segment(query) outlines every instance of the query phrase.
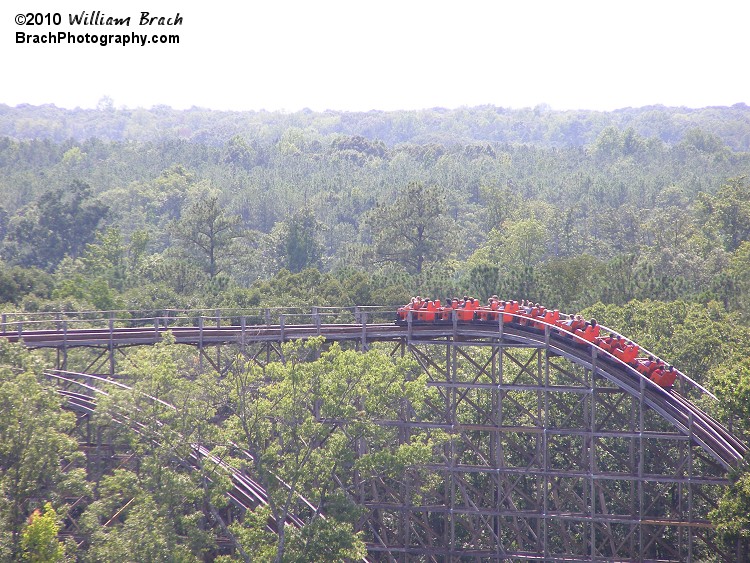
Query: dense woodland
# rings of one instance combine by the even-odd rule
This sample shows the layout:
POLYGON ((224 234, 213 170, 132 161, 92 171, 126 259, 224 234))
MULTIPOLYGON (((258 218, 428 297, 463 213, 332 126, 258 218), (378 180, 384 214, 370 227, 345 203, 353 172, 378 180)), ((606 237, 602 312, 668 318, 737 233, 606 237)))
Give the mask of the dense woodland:
MULTIPOLYGON (((693 109, 653 107, 604 112, 484 107, 395 112, 220 112, 201 109, 117 109, 105 98, 96 110, 0 105, 0 301, 3 312, 106 310, 134 312, 179 308, 247 308, 281 306, 401 304, 415 294, 443 297, 462 294, 527 298, 567 312, 581 311, 643 343, 721 397, 713 413, 747 440, 750 430, 750 106, 693 109)), ((301 360, 275 365, 272 378, 248 366, 225 381, 200 372, 170 343, 139 352, 141 371, 126 374, 135 387, 185 409, 141 408, 144 425, 168 424, 174 434, 158 430, 162 447, 110 419, 127 401, 143 401, 137 394, 113 395, 97 424, 138 456, 139 466, 105 474, 87 473, 80 464, 69 417, 41 374, 46 359, 11 346, 0 346, 0 438, 0 560, 52 561, 213 560, 295 561, 357 559, 363 551, 362 537, 353 532, 358 510, 342 495, 343 465, 358 463, 363 471, 390 467, 394 473, 431 457, 441 436, 420 436, 407 448, 389 448, 389 435, 367 423, 368 415, 393 410, 406 395, 418 405, 428 394, 413 364, 395 362, 377 350, 361 355, 334 347, 312 362, 308 345, 290 349, 289 356, 301 360), (269 510, 283 519, 286 489, 275 490, 271 473, 299 483, 330 517, 283 539, 266 533, 263 510, 231 526, 221 521, 225 480, 205 477, 211 468, 188 472, 173 460, 184 458, 188 430, 207 444, 239 443, 258 454, 256 470, 276 497, 269 510), (359 436, 383 453, 354 461, 347 458, 351 433, 321 439, 291 381, 310 384, 308 399, 343 417, 354 417, 359 436), (87 506, 79 508, 84 542, 59 544, 55 538, 71 497, 86 497, 87 506), (357 402, 363 392, 394 376, 405 383, 383 390, 376 405, 357 402), (283 421, 294 419, 308 435, 281 436, 283 421), (367 375, 345 390, 335 388, 352 369, 367 375), (311 448, 302 468, 295 439, 311 448), (233 537, 231 549, 217 547, 217 537, 233 537), (251 404, 239 389, 258 391, 251 404), (79 469, 62 471, 61 458, 79 469), (210 423, 220 409, 223 423, 210 423)), ((750 541, 750 470, 743 468, 712 517, 726 542, 750 541)))

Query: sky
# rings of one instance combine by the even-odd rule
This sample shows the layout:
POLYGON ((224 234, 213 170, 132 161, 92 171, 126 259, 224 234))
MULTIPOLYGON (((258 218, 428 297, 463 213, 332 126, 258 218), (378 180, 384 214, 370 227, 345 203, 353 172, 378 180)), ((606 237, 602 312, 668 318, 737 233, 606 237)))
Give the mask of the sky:
POLYGON ((555 110, 580 109, 605 110, 652 105, 699 107, 750 102, 747 31, 750 3, 744 0, 716 0, 709 2, 661 0, 471 1, 316 1, 138 0, 3 0, 0 10, 0 103, 13 106, 23 104, 92 108, 108 97, 115 107, 148 108, 158 105, 187 109, 297 111, 301 109, 359 111, 490 105, 512 108, 533 107, 543 103, 555 110), (178 35, 179 44, 101 44, 101 36, 178 35), (29 43, 50 33, 97 38, 98 43, 29 43), (71 16, 129 19, 130 25, 70 25, 71 16), (140 25, 143 11, 149 16, 181 21, 180 25, 140 25))

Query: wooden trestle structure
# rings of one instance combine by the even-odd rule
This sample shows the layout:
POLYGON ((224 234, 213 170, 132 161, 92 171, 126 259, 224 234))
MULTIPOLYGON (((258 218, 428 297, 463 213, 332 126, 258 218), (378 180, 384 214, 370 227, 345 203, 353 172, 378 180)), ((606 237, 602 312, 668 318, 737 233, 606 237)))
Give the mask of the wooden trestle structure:
POLYGON ((196 347, 200 358, 222 374, 237 355, 221 351, 229 345, 260 365, 283 359, 281 342, 320 335, 365 349, 376 342, 386 342, 393 354, 411 354, 428 376, 428 385, 437 389, 439 398, 420 419, 407 407, 401 419, 381 422, 399 429, 399 439, 406 443, 414 432, 432 428, 449 434, 440 464, 412 469, 396 481, 383 476, 361 483, 352 494, 369 511, 362 521, 371 559, 387 561, 584 561, 693 561, 710 552, 723 561, 743 561, 740 544, 729 551, 716 541, 708 515, 727 480, 727 473, 746 453, 748 448, 691 401, 713 395, 681 373, 673 393, 666 392, 598 348, 559 335, 550 325, 536 331, 503 321, 393 324, 391 310, 362 308, 315 308, 310 312, 287 309, 241 312, 171 311, 136 319, 119 320, 117 314, 2 316, 2 337, 23 341, 27 347, 54 349, 58 368, 112 377, 129 347, 154 344, 170 329, 177 343, 196 347), (436 484, 425 493, 425 474, 436 484))

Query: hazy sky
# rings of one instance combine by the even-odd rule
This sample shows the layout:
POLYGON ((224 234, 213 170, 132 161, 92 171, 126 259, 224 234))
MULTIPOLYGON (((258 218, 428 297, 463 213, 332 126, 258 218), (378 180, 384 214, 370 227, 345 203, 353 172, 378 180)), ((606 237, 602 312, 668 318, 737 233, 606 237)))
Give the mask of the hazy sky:
POLYGON ((102 97, 109 96, 117 107, 150 107, 161 103, 180 109, 195 106, 217 109, 318 110, 418 109, 437 106, 454 107, 487 104, 516 108, 547 104, 554 109, 612 109, 656 104, 696 107, 750 103, 748 27, 750 20, 750 2, 742 0, 702 2, 649 0, 445 2, 439 1, 289 1, 246 2, 174 0, 3 0, 0 9, 0 104, 53 104, 63 107, 95 107, 102 97), (52 33, 148 35, 179 34, 178 45, 17 44, 17 32, 46 35, 52 33), (103 17, 131 18, 130 26, 69 25, 69 14, 95 17, 98 10, 103 17), (183 18, 181 26, 139 26, 142 10, 156 16, 183 18), (30 13, 44 14, 45 25, 16 25, 30 13), (60 14, 60 25, 46 25, 47 14, 60 14))

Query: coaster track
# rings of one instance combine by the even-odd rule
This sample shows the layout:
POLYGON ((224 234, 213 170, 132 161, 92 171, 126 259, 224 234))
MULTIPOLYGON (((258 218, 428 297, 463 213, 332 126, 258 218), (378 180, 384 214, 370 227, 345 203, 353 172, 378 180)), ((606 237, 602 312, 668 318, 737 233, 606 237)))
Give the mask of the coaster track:
MULTIPOLYGON (((27 329, 41 321, 15 322, 16 331, 8 331, 9 322, 3 323, 3 331, 0 335, 12 342, 22 342, 28 348, 70 349, 80 347, 106 348, 151 345, 161 341, 164 334, 170 330, 176 343, 200 347, 224 344, 276 343, 322 336, 328 341, 352 341, 361 343, 364 347, 373 342, 439 343, 446 339, 466 343, 475 339, 479 345, 488 338, 499 344, 544 347, 551 353, 563 356, 575 363, 591 369, 632 396, 642 398, 646 404, 667 420, 682 434, 691 435, 693 440, 727 469, 735 467, 747 451, 747 447, 719 423, 676 390, 668 392, 654 384, 631 367, 598 347, 572 335, 562 335, 554 325, 538 322, 545 330, 523 328, 515 323, 492 322, 448 323, 408 323, 400 325, 392 323, 320 323, 321 316, 313 314, 313 323, 286 325, 282 315, 280 324, 248 324, 244 322, 226 325, 206 326, 202 316, 196 326, 170 325, 170 317, 155 317, 138 320, 153 325, 148 327, 115 326, 113 321, 107 328, 89 328, 27 329)), ((710 392, 680 372, 678 379, 681 387, 688 387, 702 395, 716 399, 710 392)), ((605 326, 604 331, 613 332, 605 326)))
MULTIPOLYGON (((400 561, 497 560, 550 561, 693 560, 693 536, 718 554, 721 549, 709 533, 704 492, 728 483, 727 475, 749 452, 746 445, 695 403, 713 404, 718 398, 694 380, 679 371, 673 391, 663 389, 602 348, 540 320, 527 327, 520 316, 492 321, 412 321, 393 323, 393 310, 362 308, 315 308, 310 312, 293 309, 241 312, 169 311, 138 317, 118 318, 117 313, 15 315, 3 314, 0 336, 34 349, 57 350, 59 365, 77 350, 94 350, 74 357, 98 357, 93 364, 110 359, 110 376, 115 375, 115 352, 161 342, 168 331, 175 343, 193 347, 219 371, 223 364, 210 358, 210 350, 232 345, 251 361, 283 360, 283 342, 321 336, 331 342, 347 342, 363 350, 376 342, 391 343, 392 352, 410 353, 428 375, 428 385, 437 388, 442 401, 425 420, 377 420, 380 425, 397 427, 408 437, 411 428, 440 429, 451 435, 451 452, 444 465, 426 466, 444 479, 444 487, 419 504, 399 497, 400 492, 381 483, 357 492, 357 502, 370 510, 368 552, 400 561), (679 509, 661 512, 658 499, 670 490, 682 499, 679 509), (609 497, 608 482, 627 491, 624 505, 609 497), (500 409, 495 415, 473 402, 480 396, 500 409), (567 450, 562 463, 550 461, 559 444, 567 450), (492 486, 492 490, 473 489, 473 475, 492 486), (517 397, 530 397, 536 406, 524 407, 517 397), (456 371, 457 360, 470 372, 456 371), (477 408, 476 415, 466 416, 466 409, 477 408)), ((246 506, 263 503, 264 492, 247 476, 233 478, 235 503, 246 506)), ((72 409, 93 410, 92 390, 67 388, 64 393, 72 409)), ((720 559, 733 562, 738 555, 723 551, 720 559)), ((55 371, 54 378, 67 377, 64 371, 55 371)), ((641 348, 643 355, 658 356, 641 348)))
MULTIPOLYGON (((263 486, 242 471, 212 454, 208 448, 200 444, 191 444, 191 454, 187 462, 192 466, 196 466, 200 463, 208 462, 220 468, 230 476, 232 487, 228 494, 232 502, 243 510, 251 510, 260 505, 264 506, 268 505, 268 495, 263 486)), ((104 386, 115 387, 132 391, 131 387, 99 376, 56 370, 47 370, 44 375, 68 387, 80 388, 80 392, 59 388, 56 392, 66 399, 68 409, 88 415, 94 414, 97 403, 95 395, 107 396, 108 392, 93 385, 88 385, 85 381, 96 382, 104 386)), ((132 427, 135 432, 140 433, 143 429, 131 421, 127 413, 122 413, 118 416, 112 418, 114 422, 132 427)), ((297 515, 290 514, 286 523, 299 528, 305 524, 297 515)), ((145 396, 152 401, 158 402, 170 409, 177 410, 174 406, 164 402, 157 398, 145 396)), ((301 496, 300 501, 314 512, 316 508, 301 496)), ((237 447, 237 451, 252 461, 250 454, 237 447)))

